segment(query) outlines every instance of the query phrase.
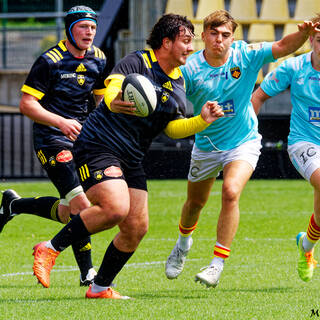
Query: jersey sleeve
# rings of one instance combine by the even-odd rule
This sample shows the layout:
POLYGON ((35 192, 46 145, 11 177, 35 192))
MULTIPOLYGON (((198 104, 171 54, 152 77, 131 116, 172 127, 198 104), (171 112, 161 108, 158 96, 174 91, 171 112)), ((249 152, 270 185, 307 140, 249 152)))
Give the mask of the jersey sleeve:
POLYGON ((50 84, 50 67, 48 63, 44 58, 40 56, 35 62, 32 67, 23 86, 22 85, 21 91, 25 93, 29 94, 35 97, 40 100, 41 100, 48 91, 50 84))
POLYGON ((101 95, 105 94, 105 89, 106 89, 105 85, 105 81, 108 75, 107 65, 105 65, 103 70, 100 74, 93 88, 93 91, 95 95, 101 95))
POLYGON ((274 96, 285 90, 290 86, 292 78, 292 74, 295 72, 292 69, 290 62, 291 58, 281 63, 279 67, 267 74, 265 78, 261 84, 261 88, 266 94, 270 96, 274 96))
POLYGON ((251 69, 258 71, 264 64, 276 61, 273 56, 272 53, 272 42, 262 42, 258 43, 246 44, 243 49, 244 49, 244 53, 247 60, 251 69))

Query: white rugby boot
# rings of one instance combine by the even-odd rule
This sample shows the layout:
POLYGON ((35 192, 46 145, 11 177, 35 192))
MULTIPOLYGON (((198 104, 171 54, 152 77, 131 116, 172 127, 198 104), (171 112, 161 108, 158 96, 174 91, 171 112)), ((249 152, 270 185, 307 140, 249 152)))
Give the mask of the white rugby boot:
POLYGON ((183 270, 183 269, 188 253, 189 252, 193 242, 192 238, 190 238, 190 240, 189 249, 185 250, 180 249, 178 245, 178 240, 167 260, 165 268, 165 272, 168 279, 176 279, 180 274, 183 270))
POLYGON ((213 264, 209 266, 205 267, 200 270, 201 272, 196 275, 195 277, 195 281, 207 286, 208 288, 211 287, 215 287, 217 286, 224 267, 224 263, 222 261, 221 263, 213 264))

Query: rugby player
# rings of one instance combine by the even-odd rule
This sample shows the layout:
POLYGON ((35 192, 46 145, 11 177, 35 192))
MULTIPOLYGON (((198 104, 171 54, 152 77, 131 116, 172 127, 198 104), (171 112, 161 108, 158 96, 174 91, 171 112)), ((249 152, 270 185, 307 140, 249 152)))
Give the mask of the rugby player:
MULTIPOLYGON (((0 215, 0 233, 6 223, 16 215, 22 213, 34 214, 51 220, 55 220, 65 224, 83 209, 89 207, 90 203, 82 188, 77 175, 72 153, 73 144, 81 130, 83 123, 90 113, 102 99, 105 91, 104 81, 106 77, 106 57, 101 50, 92 45, 96 33, 97 15, 91 8, 84 6, 75 6, 70 9, 65 18, 65 28, 67 39, 61 41, 55 46, 43 53, 35 62, 22 88, 23 95, 20 104, 20 111, 34 121, 33 128, 34 148, 39 161, 60 194, 60 199, 52 197, 21 198, 14 190, 8 190, 3 193, 0 215)), ((80 285, 89 285, 96 273, 92 266, 91 255, 91 242, 89 235, 73 244, 73 251, 81 272, 80 279, 80 285)))
POLYGON ((74 154, 82 185, 93 206, 84 210, 67 224, 54 238, 37 246, 34 252, 34 272, 40 282, 47 282, 57 255, 71 244, 92 234, 117 226, 120 230, 108 247, 95 280, 86 293, 86 298, 103 298, 122 299, 126 298, 109 287, 111 283, 135 251, 148 229, 148 199, 146 176, 142 166, 142 161, 154 137, 163 131, 172 138, 180 138, 191 135, 207 127, 224 113, 215 101, 207 101, 203 106, 199 115, 190 119, 185 118, 186 108, 186 101, 183 77, 178 67, 186 62, 187 57, 193 50, 192 42, 194 27, 188 19, 179 15, 169 14, 161 17, 153 28, 147 41, 152 49, 137 51, 126 56, 116 65, 106 80, 106 92, 104 102, 88 118, 74 146, 74 154), (132 115, 133 104, 121 100, 120 90, 123 79, 130 73, 139 73, 149 78, 157 92, 157 105, 155 111, 147 117, 143 118, 132 115))
POLYGON ((248 44, 243 41, 234 41, 234 34, 237 24, 231 15, 225 10, 219 10, 210 14, 204 19, 202 36, 206 49, 197 52, 192 55, 181 69, 186 82, 186 90, 187 98, 194 104, 194 111, 196 115, 200 112, 199 108, 208 97, 218 102, 223 109, 225 117, 218 119, 215 123, 196 135, 192 153, 188 177, 188 188, 186 201, 183 206, 179 226, 179 238, 167 260, 165 271, 167 278, 176 279, 182 271, 185 261, 192 244, 192 233, 195 229, 202 209, 208 200, 213 185, 219 173, 223 171, 222 204, 217 226, 217 238, 214 248, 211 263, 195 276, 195 280, 209 287, 214 287, 218 284, 224 265, 225 260, 229 257, 231 244, 238 228, 239 218, 239 201, 240 195, 256 166, 261 148, 261 137, 258 133, 257 118, 250 102, 250 98, 260 69, 264 64, 291 53, 300 47, 314 30, 315 26, 311 21, 298 25, 299 31, 289 35, 278 41, 271 43, 266 42, 252 44, 248 44))
MULTIPOLYGON (((296 237, 299 254, 298 267, 298 275, 304 281, 310 281, 317 263, 313 256, 314 248, 320 237, 320 138, 319 115, 320 108, 319 83, 320 79, 319 75, 320 69, 320 30, 310 37, 312 51, 302 55, 285 60, 280 66, 268 74, 257 90, 252 95, 252 103, 256 113, 258 114, 263 103, 270 98, 289 88, 291 94, 292 110, 290 122, 290 132, 288 138, 288 153, 292 163, 300 174, 311 184, 314 190, 314 212, 311 216, 306 232, 300 232, 296 237)), ((311 21, 315 24, 320 22, 320 14, 317 14, 311 21)))

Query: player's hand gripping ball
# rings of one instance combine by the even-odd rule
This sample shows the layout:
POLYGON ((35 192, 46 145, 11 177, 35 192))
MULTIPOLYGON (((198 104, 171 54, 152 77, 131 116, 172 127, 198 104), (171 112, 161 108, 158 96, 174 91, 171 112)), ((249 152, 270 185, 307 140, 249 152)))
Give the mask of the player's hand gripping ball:
POLYGON ((127 75, 122 84, 123 98, 124 101, 133 102, 136 108, 135 115, 142 117, 146 117, 152 113, 155 109, 157 104, 157 97, 156 92, 153 85, 149 79, 142 75, 135 73, 127 75))

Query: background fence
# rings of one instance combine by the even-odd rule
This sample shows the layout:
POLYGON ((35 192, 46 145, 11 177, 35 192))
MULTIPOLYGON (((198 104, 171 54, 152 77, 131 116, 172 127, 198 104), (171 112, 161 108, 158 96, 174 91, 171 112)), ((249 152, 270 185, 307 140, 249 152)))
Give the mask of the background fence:
MULTIPOLYGON (((0 114, 0 179, 37 179, 46 178, 46 173, 41 167, 33 149, 32 134, 32 121, 26 117, 18 113, 5 112, 0 114)), ((275 179, 278 178, 299 178, 299 176, 289 160, 286 150, 286 139, 289 128, 289 116, 275 117, 262 116, 259 120, 259 130, 264 136, 262 153, 256 170, 253 176, 255 178, 275 179)), ((185 179, 187 176, 191 151, 193 142, 193 137, 185 139, 173 140, 163 135, 159 135, 154 141, 145 159, 144 164, 147 175, 149 179, 185 179)))

